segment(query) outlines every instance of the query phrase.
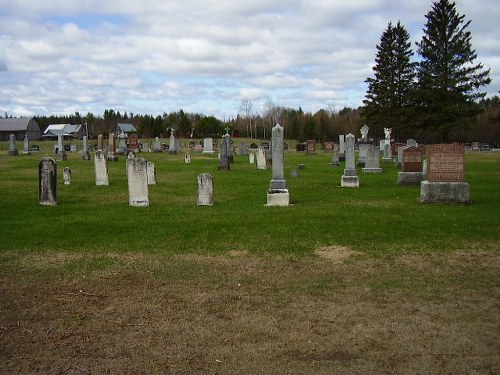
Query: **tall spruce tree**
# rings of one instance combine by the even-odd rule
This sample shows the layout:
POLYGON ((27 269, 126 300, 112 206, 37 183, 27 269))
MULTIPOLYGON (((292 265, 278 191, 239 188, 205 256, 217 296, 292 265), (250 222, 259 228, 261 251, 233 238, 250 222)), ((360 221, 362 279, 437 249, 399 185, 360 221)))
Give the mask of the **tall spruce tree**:
POLYGON ((427 20, 421 42, 417 44, 417 51, 421 58, 418 69, 417 107, 419 114, 419 127, 429 140, 445 142, 450 140, 450 132, 454 129, 467 126, 476 115, 482 111, 477 101, 484 97, 486 93, 478 92, 479 88, 490 83, 489 70, 485 70, 482 64, 474 62, 477 56, 471 45, 471 34, 467 29, 471 21, 464 22, 464 16, 457 13, 455 3, 447 0, 440 0, 433 3, 432 8, 426 16, 427 20))
POLYGON ((409 40, 410 35, 399 21, 394 27, 390 21, 387 28, 382 34, 380 43, 377 47, 377 53, 373 69, 375 77, 366 79, 368 89, 365 97, 362 118, 363 122, 374 129, 373 133, 383 135, 383 127, 390 127, 394 130, 393 134, 400 137, 411 135, 410 123, 412 107, 412 95, 415 83, 416 70, 416 63, 411 61, 413 54, 409 40))

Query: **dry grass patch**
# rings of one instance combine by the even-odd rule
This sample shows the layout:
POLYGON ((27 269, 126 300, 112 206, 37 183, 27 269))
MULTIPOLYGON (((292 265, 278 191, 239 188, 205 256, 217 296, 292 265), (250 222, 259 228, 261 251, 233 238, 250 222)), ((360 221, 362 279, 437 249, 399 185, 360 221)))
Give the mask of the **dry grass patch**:
POLYGON ((325 246, 317 248, 314 253, 319 257, 330 260, 335 263, 342 263, 351 257, 356 256, 362 255, 363 253, 353 250, 345 246, 335 245, 325 246))

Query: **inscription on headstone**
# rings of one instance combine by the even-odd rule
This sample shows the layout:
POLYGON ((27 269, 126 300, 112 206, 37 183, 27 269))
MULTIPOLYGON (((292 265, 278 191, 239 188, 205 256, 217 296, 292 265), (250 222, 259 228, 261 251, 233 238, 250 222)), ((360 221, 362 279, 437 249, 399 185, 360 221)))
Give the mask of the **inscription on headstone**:
POLYGON ((137 207, 145 207, 149 206, 148 188, 147 161, 142 158, 131 158, 126 161, 127 167, 128 186, 129 194, 129 205, 137 207))
POLYGON ((198 184, 198 188, 197 205, 204 206, 212 206, 214 201, 213 196, 213 179, 211 175, 207 173, 203 173, 198 176, 197 180, 198 184))
POLYGON ((109 185, 107 159, 104 151, 98 150, 95 154, 94 160, 95 164, 95 182, 97 186, 109 185))
POLYGON ((465 149, 463 145, 455 144, 438 144, 436 145, 431 145, 427 147, 428 160, 427 169, 427 180, 437 182, 437 181, 450 182, 462 182, 464 179, 464 155, 465 149))

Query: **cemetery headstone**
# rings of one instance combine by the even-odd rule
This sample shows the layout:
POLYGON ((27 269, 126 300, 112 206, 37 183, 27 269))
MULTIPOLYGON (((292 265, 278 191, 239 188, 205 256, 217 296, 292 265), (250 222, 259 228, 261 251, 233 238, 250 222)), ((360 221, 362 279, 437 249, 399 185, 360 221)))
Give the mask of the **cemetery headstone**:
POLYGON ((240 141, 239 148, 239 155, 247 155, 248 153, 248 148, 246 144, 247 143, 241 142, 240 141))
POLYGON ((69 167, 65 167, 63 170, 63 184, 66 185, 70 185, 71 183, 71 170, 69 167))
POLYGON ((332 166, 337 167, 340 165, 339 150, 339 145, 335 143, 333 143, 333 151, 331 163, 332 166))
POLYGON ((410 146, 408 147, 404 147, 402 153, 402 172, 398 172, 397 185, 420 185, 424 178, 422 171, 422 154, 420 149, 415 146, 410 146))
POLYGON ((48 205, 53 206, 57 205, 57 166, 55 160, 49 157, 45 157, 40 160, 39 165, 39 205, 48 205))
POLYGON ((169 151, 168 149, 169 154, 177 154, 177 150, 175 136, 175 130, 171 128, 170 129, 170 134, 169 147, 169 151))
POLYGON ((469 188, 469 184, 464 182, 465 146, 456 144, 440 144, 427 146, 427 173, 426 180, 421 182, 421 188, 420 201, 423 203, 470 203, 469 188))
POLYGON ((67 160, 67 155, 63 145, 62 136, 63 135, 58 135, 57 152, 57 161, 62 161, 67 160))
POLYGON ((408 139, 407 142, 407 146, 410 147, 417 147, 417 141, 414 139, 408 139))
POLYGON ((136 207, 145 207, 149 206, 148 188, 148 184, 147 161, 142 158, 132 158, 126 160, 129 195, 129 205, 136 207))
POLYGON ((30 154, 31 152, 30 153, 29 139, 27 133, 24 138, 24 153, 26 154, 30 154))
POLYGON ((304 152, 306 149, 306 144, 302 143, 297 143, 296 147, 296 151, 299 152, 304 152))
POLYGON ((197 205, 202 206, 212 206, 214 202, 213 191, 213 179, 211 175, 207 173, 203 173, 197 176, 197 180, 198 184, 197 205))
POLYGON ((90 155, 88 149, 88 138, 87 136, 83 136, 83 149, 80 155, 83 161, 84 160, 90 160, 90 155))
POLYGON ((266 154, 264 148, 265 147, 259 146, 257 149, 256 159, 257 161, 257 169, 260 170, 266 170, 267 168, 266 154))
POLYGON ((211 138, 205 138, 203 141, 203 149, 202 154, 212 154, 214 153, 213 146, 213 139, 211 138))
POLYGON ((9 137, 10 143, 9 141, 9 146, 8 155, 11 156, 18 156, 19 154, 19 152, 16 146, 15 134, 10 134, 9 137))
POLYGON ((316 141, 314 140, 307 140, 306 145, 306 154, 310 155, 315 154, 316 154, 316 141))
POLYGON ((138 135, 135 133, 133 133, 129 135, 128 140, 129 144, 128 145, 128 150, 131 150, 135 152, 139 152, 139 142, 138 135))
POLYGON ((189 153, 185 153, 184 156, 184 160, 185 164, 190 164, 191 162, 191 154, 189 153))
POLYGON ((118 149, 117 153, 120 154, 125 154, 127 150, 127 136, 123 130, 118 136, 118 149))
POLYGON ((403 157, 403 153, 404 149, 408 146, 402 145, 398 147, 397 152, 397 157, 395 165, 397 168, 401 168, 402 166, 403 157))
POLYGON ((368 147, 370 146, 370 140, 368 139, 368 135, 369 127, 365 124, 360 130, 361 134, 361 138, 359 140, 358 138, 358 143, 359 155, 357 165, 363 167, 365 166, 368 147))
POLYGON ((359 178, 356 173, 355 164, 355 150, 354 152, 355 137, 352 133, 345 136, 345 166, 344 173, 341 178, 341 187, 359 187, 359 178))
POLYGON ((250 164, 254 164, 255 162, 255 154, 252 152, 250 152, 249 155, 249 162, 250 164))
POLYGON ((381 167, 380 169, 380 153, 373 145, 369 145, 366 152, 366 158, 365 167, 362 168, 362 172, 365 173, 382 173, 383 171, 381 167))
POLYGON ((219 160, 218 170, 230 170, 230 162, 229 157, 231 144, 230 143, 230 139, 228 134, 227 134, 222 137, 221 147, 221 151, 220 155, 219 160))
POLYGON ((323 149, 325 153, 333 153, 333 151, 335 143, 333 142, 325 142, 323 146, 323 149))
POLYGON ((267 193, 267 206, 289 206, 289 192, 286 181, 284 177, 284 160, 283 137, 283 127, 276 123, 272 130, 272 145, 271 149, 272 153, 272 178, 270 182, 270 186, 267 193))
POLYGON ((344 161, 345 159, 345 135, 339 135, 339 159, 340 161, 344 161))
POLYGON ((109 136, 109 151, 107 155, 108 162, 109 161, 118 161, 118 157, 116 151, 117 151, 116 138, 115 134, 114 133, 110 133, 109 136))
POLYGON ((99 150, 95 152, 94 160, 95 166, 95 182, 97 186, 102 186, 109 185, 107 159, 104 151, 99 150))
POLYGON ((291 177, 293 178, 297 178, 298 176, 298 171, 296 169, 292 169, 291 172, 291 177))
POLYGON ((97 150, 100 151, 104 150, 104 141, 103 134, 98 134, 97 143, 97 150))
POLYGON ((161 142, 159 138, 160 137, 156 137, 154 142, 153 143, 153 152, 157 153, 162 151, 161 148, 161 142))
POLYGON ((147 179, 148 185, 157 185, 156 172, 155 164, 152 162, 147 161, 146 167, 147 171, 147 179))

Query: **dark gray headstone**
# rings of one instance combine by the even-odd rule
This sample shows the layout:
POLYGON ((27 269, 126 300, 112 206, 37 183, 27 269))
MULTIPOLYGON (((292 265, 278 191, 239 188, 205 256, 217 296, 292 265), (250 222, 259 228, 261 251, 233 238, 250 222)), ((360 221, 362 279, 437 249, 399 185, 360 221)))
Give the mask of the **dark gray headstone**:
POLYGON ((53 206, 57 205, 57 166, 55 160, 49 157, 43 157, 39 163, 39 205, 49 205, 53 206))

